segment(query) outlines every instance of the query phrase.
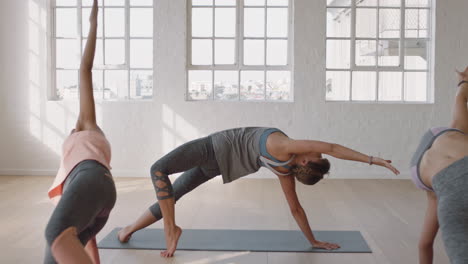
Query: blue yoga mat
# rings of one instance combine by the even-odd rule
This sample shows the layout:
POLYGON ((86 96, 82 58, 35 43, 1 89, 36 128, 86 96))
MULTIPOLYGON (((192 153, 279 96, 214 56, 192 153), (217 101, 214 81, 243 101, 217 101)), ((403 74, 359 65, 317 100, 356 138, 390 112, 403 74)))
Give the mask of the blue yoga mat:
MULTIPOLYGON (((241 251, 264 252, 319 252, 342 253, 371 253, 371 250, 359 231, 315 231, 314 234, 317 239, 321 241, 325 241, 339 244, 342 248, 335 250, 328 250, 312 248, 304 236, 301 231, 279 230, 222 230, 200 229, 184 229, 178 244, 178 250, 215 251, 241 251)), ((97 244, 99 248, 108 249, 155 249, 160 250, 166 248, 163 229, 145 229, 135 232, 129 242, 125 243, 121 243, 117 238, 117 233, 121 228, 116 228, 97 244)))

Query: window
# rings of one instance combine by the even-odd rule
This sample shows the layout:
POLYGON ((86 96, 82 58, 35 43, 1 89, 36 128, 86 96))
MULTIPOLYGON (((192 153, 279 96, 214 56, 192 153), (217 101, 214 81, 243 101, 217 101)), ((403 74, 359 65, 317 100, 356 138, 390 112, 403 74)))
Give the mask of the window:
POLYGON ((187 82, 187 100, 258 101, 291 101, 293 96, 291 86, 291 15, 290 0, 188 0, 189 12, 187 27, 188 35, 187 82))
POLYGON ((428 92, 430 73, 429 69, 431 54, 429 50, 431 29, 430 25, 431 11, 430 0, 327 0, 326 81, 326 101, 380 101, 403 102, 427 102, 431 100, 428 92))
MULTIPOLYGON (((153 90, 153 0, 99 0, 98 27, 96 49, 93 72, 93 85, 95 98, 99 100, 132 99, 145 99, 152 98, 153 90)), ((93 0, 55 0, 54 15, 54 36, 52 52, 55 82, 52 91, 52 99, 73 99, 78 97, 79 77, 79 67, 82 54, 85 47, 89 29, 89 17, 93 0)))

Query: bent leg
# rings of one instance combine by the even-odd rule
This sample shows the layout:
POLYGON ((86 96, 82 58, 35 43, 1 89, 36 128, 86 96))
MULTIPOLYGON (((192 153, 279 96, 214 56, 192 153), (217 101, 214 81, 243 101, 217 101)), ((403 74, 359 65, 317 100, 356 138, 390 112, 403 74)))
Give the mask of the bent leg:
POLYGON ((83 246, 78 238, 76 228, 74 227, 69 227, 60 234, 54 241, 51 246, 51 250, 53 255, 58 263, 83 264, 94 264, 84 249, 83 246))

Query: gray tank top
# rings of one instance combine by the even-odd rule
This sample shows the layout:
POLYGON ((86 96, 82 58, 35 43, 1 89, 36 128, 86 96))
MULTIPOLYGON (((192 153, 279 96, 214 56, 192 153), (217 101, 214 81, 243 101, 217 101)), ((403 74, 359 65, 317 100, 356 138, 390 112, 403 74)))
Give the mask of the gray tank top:
POLYGON ((261 166, 259 161, 260 151, 260 138, 263 132, 270 128, 258 127, 245 127, 226 130, 211 134, 215 155, 224 183, 228 183, 259 170, 261 166))

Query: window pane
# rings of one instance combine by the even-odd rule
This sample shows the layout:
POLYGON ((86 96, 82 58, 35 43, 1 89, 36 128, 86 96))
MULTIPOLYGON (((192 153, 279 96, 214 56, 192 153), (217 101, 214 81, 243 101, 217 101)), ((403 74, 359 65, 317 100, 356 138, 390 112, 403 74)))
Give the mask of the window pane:
POLYGON ((130 8, 130 37, 151 37, 153 34, 153 10, 150 8, 130 8))
POLYGON ((327 40, 326 63, 326 68, 335 68, 350 69, 350 40, 327 40))
POLYGON ((235 40, 223 39, 216 39, 215 42, 215 64, 227 64, 231 65, 235 64, 235 40))
POLYGON ((130 5, 133 6, 152 6, 153 4, 153 0, 130 0, 130 5))
POLYGON ((275 100, 284 101, 291 100, 291 96, 290 94, 291 90, 290 85, 291 81, 291 73, 288 71, 267 71, 266 90, 266 100, 275 100))
POLYGON ((427 49, 427 41, 411 40, 407 40, 405 43, 405 69, 424 70, 428 68, 427 55, 428 54, 427 49))
POLYGON ((356 36, 359 37, 368 37, 375 38, 376 36, 377 13, 376 9, 367 9, 357 8, 356 11, 356 36))
POLYGON ((105 29, 105 36, 108 37, 124 37, 125 33, 125 17, 124 8, 105 8, 104 12, 106 13, 104 14, 105 20, 104 25, 105 29))
POLYGON ((350 6, 351 4, 351 0, 327 0, 327 5, 330 6, 350 6))
POLYGON ((55 2, 57 7, 58 6, 75 6, 77 5, 77 1, 75 0, 57 0, 55 2))
MULTIPOLYGON (((101 66, 104 64, 103 49, 103 40, 101 39, 97 39, 96 42, 96 47, 94 61, 94 65, 101 66)), ((84 51, 86 45, 87 39, 83 39, 82 48, 84 53, 84 51)))
POLYGON ((57 8, 56 11, 56 36, 59 37, 76 37, 77 35, 77 9, 73 8, 57 8))
POLYGON ((236 0, 215 0, 215 5, 220 6, 235 6, 236 4, 236 0))
POLYGON ((375 66, 376 64, 376 41, 374 40, 357 40, 356 43, 356 65, 361 66, 375 66))
POLYGON ((125 0, 105 0, 105 6, 124 6, 125 4, 125 0))
POLYGON ((404 91, 405 101, 413 101, 422 102, 427 101, 427 72, 405 72, 405 87, 404 91))
POLYGON ((262 8, 245 8, 244 11, 244 36, 247 37, 264 37, 265 35, 265 10, 262 8))
POLYGON ((57 70, 56 73, 56 90, 57 98, 59 99, 63 99, 78 98, 78 71, 76 70, 57 70))
POLYGON ((267 37, 287 37, 288 33, 288 9, 286 8, 268 8, 267 13, 267 37))
POLYGON ((213 19, 212 8, 193 8, 192 11, 192 36, 197 37, 211 37, 213 34, 213 19))
POLYGON ((381 9, 380 11, 379 24, 379 34, 381 38, 399 38, 400 36, 400 17, 401 13, 400 9, 381 9))
POLYGON ((351 13, 346 11, 346 9, 338 8, 327 8, 327 37, 350 37, 351 13))
POLYGON ((400 66, 399 47, 399 41, 397 40, 393 41, 389 40, 381 40, 379 41, 378 50, 378 54, 379 66, 400 66))
POLYGON ((356 1, 356 5, 359 6, 376 6, 377 4, 377 0, 363 0, 361 1, 356 1))
POLYGON ((264 6, 265 4, 265 0, 244 0, 244 5, 247 6, 264 6))
POLYGON ((429 3, 430 4, 429 0, 405 0, 406 2, 406 6, 409 7, 429 7, 429 3))
MULTIPOLYGON (((82 0, 82 6, 92 6, 93 2, 93 0, 82 0)), ((102 6, 103 0, 98 0, 98 6, 102 6)))
POLYGON ((130 68, 153 68, 153 40, 135 39, 130 39, 130 68))
POLYGON ((406 9, 405 26, 405 31, 406 37, 417 38, 424 38, 428 37, 428 10, 408 9, 407 11, 406 9))
POLYGON ((128 99, 128 78, 127 71, 123 70, 105 70, 105 90, 104 99, 128 99))
POLYGON ((188 98, 190 100, 206 100, 212 98, 212 71, 189 71, 188 76, 188 87, 189 85, 188 98))
POLYGON ((215 11, 215 36, 218 37, 235 37, 236 35, 236 9, 234 8, 216 8, 215 11))
POLYGON ((118 65, 125 64, 125 41, 120 39, 106 39, 105 42, 105 64, 108 65, 118 65))
POLYGON ((64 39, 56 39, 56 68, 73 68, 78 69, 80 61, 81 54, 79 48, 78 41, 74 40, 64 39))
POLYGON ((402 72, 379 72, 379 101, 398 101, 402 100, 402 72))
POLYGON ((241 100, 265 100, 264 76, 264 71, 241 71, 241 100))
MULTIPOLYGON (((82 35, 83 37, 87 37, 89 32, 89 18, 91 10, 91 8, 82 8, 82 35)), ((102 37, 103 35, 103 30, 102 21, 103 21, 102 17, 103 13, 102 8, 99 8, 98 13, 98 22, 97 33, 97 37, 102 37)))
POLYGON ((238 100, 239 98, 238 71, 215 71, 214 92, 215 99, 220 100, 238 100))
POLYGON ((267 65, 287 65, 287 48, 288 48, 287 44, 287 40, 267 40, 267 65))
POLYGON ((288 6, 288 0, 267 0, 267 5, 272 6, 288 6))
POLYGON ((192 5, 195 6, 209 5, 213 5, 213 0, 192 0, 192 5))
POLYGON ((350 86, 350 71, 327 71, 326 76, 326 100, 349 100, 350 86))
POLYGON ((382 7, 400 7, 401 5, 401 0, 379 0, 379 5, 382 7))
POLYGON ((364 101, 375 100, 376 98, 376 72, 353 72, 352 83, 352 100, 364 101))
POLYGON ((146 71, 135 71, 131 70, 130 73, 130 98, 135 99, 148 99, 152 98, 153 92, 153 71, 150 70, 146 71))
POLYGON ((264 40, 245 40, 244 43, 244 65, 264 65, 265 63, 264 59, 265 57, 264 48, 264 40))
POLYGON ((194 39, 192 41, 192 65, 212 65, 213 61, 212 60, 212 40, 208 40, 194 39))

